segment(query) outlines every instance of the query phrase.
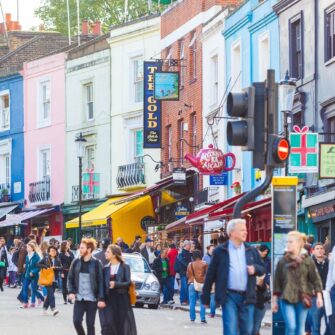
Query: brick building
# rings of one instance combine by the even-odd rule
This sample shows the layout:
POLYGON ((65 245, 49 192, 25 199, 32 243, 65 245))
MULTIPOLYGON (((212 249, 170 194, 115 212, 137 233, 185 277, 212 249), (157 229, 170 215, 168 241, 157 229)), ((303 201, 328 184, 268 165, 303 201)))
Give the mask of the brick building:
POLYGON ((180 0, 175 3, 164 12, 161 17, 161 58, 166 60, 171 59, 178 59, 178 63, 171 61, 165 61, 164 66, 166 71, 180 71, 180 101, 165 101, 162 105, 162 123, 163 127, 162 134, 162 160, 164 164, 162 171, 162 178, 172 174, 173 168, 180 167, 190 167, 189 163, 184 160, 185 153, 191 153, 195 154, 202 146, 203 131, 202 118, 202 44, 201 37, 203 25, 209 20, 222 11, 223 8, 233 8, 241 1, 235 0, 200 0, 196 1, 192 0, 180 0))

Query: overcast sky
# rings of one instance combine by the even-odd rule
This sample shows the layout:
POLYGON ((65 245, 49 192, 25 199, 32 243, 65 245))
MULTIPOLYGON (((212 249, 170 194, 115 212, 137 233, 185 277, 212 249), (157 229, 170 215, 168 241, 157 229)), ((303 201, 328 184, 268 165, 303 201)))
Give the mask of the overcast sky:
MULTIPOLYGON (((2 4, 4 13, 12 13, 12 19, 16 21, 17 17, 17 1, 19 1, 19 19, 23 30, 27 30, 33 26, 39 26, 39 20, 34 17, 34 11, 40 4, 42 0, 0 0, 2 4)), ((3 22, 2 18, 0 13, 0 22, 3 22)))

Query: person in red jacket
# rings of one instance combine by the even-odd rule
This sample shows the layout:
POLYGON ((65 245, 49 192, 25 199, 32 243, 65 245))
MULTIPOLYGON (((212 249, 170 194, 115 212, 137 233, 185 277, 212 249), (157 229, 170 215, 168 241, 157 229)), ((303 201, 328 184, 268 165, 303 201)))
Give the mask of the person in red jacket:
POLYGON ((175 277, 176 273, 174 268, 177 256, 178 256, 178 251, 175 244, 173 243, 171 244, 170 244, 167 256, 169 260, 169 275, 168 279, 169 287, 169 291, 168 298, 169 304, 174 304, 173 295, 174 297, 174 291, 175 277))

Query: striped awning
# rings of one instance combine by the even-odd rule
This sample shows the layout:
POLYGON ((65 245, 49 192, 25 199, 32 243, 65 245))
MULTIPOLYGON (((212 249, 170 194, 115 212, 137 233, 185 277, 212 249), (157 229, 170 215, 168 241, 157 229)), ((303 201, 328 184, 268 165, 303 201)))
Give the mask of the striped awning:
POLYGON ((9 205, 11 206, 1 207, 0 208, 0 219, 7 215, 9 213, 17 207, 17 205, 9 205))
POLYGON ((39 216, 54 210, 53 206, 52 208, 35 210, 27 211, 22 212, 18 214, 8 214, 6 215, 6 219, 4 221, 0 222, 0 228, 2 227, 6 227, 16 225, 27 225, 26 221, 33 218, 34 217, 39 216))

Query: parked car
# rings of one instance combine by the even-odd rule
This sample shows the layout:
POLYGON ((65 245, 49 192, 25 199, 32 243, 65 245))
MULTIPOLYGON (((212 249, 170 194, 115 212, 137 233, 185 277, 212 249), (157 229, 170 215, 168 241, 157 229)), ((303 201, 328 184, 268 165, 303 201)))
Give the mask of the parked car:
POLYGON ((123 256, 126 263, 130 266, 131 270, 131 279, 135 283, 137 295, 136 307, 142 307, 147 304, 149 309, 156 309, 159 307, 160 299, 160 285, 158 280, 154 274, 146 260, 138 253, 124 253, 123 256))

